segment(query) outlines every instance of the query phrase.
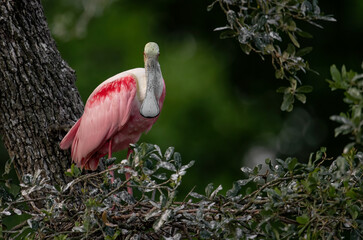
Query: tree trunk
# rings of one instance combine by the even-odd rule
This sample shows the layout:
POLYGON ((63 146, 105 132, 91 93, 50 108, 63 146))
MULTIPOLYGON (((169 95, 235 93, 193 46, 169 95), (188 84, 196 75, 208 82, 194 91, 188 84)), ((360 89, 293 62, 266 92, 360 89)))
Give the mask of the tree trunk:
POLYGON ((43 175, 50 177, 53 184, 61 185, 67 182, 64 173, 70 164, 70 155, 68 151, 62 151, 58 144, 67 131, 61 129, 61 125, 68 125, 79 118, 83 109, 83 104, 77 89, 74 84, 76 78, 74 72, 61 57, 52 38, 48 28, 40 0, 0 0, 0 132, 5 146, 14 164, 19 180, 25 173, 34 174, 36 170, 41 169, 43 175))

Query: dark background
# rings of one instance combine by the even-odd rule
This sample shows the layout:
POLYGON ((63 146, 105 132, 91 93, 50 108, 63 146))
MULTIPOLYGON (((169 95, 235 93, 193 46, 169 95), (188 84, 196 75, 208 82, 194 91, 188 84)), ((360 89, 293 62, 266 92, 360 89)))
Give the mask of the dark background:
MULTIPOLYGON (((283 96, 275 92, 279 86, 286 85, 285 81, 275 79, 269 57, 264 62, 257 54, 246 55, 241 51, 236 41, 231 39, 219 40, 219 34, 212 30, 226 24, 225 16, 217 5, 210 13, 205 10, 210 1, 128 0, 50 1, 46 0, 43 3, 50 27, 63 57, 76 72, 78 79, 76 83, 84 102, 96 86, 109 77, 128 69, 143 66, 143 47, 149 40, 159 43, 161 54, 159 59, 166 84, 166 98, 160 118, 151 131, 139 140, 156 144, 163 150, 172 145, 181 154, 185 163, 196 159, 194 167, 190 169, 184 180, 183 191, 188 191, 197 184, 197 191, 201 191, 209 182, 223 185, 225 189, 231 187, 231 183, 241 177, 240 167, 245 166, 252 166, 269 158, 295 156, 301 161, 307 161, 310 154, 323 146, 328 147, 328 155, 333 157, 339 155, 347 141, 345 137, 334 138, 334 129, 337 125, 329 120, 329 116, 348 110, 342 101, 342 92, 331 92, 326 81, 329 76, 330 65, 335 64, 340 68, 343 63, 350 69, 361 71, 363 47, 363 0, 344 1, 334 0, 319 1, 322 12, 334 15, 338 22, 320 22, 324 29, 304 24, 300 25, 315 38, 301 41, 301 46, 313 46, 313 51, 305 57, 310 62, 310 67, 321 74, 308 73, 299 75, 303 82, 314 87, 314 91, 308 95, 306 104, 297 103, 292 113, 280 112, 280 106, 283 96)), ((1 167, 9 157, 1 144, 0 149, 1 167)), ((119 159, 125 158, 126 152, 117 153, 119 159)))

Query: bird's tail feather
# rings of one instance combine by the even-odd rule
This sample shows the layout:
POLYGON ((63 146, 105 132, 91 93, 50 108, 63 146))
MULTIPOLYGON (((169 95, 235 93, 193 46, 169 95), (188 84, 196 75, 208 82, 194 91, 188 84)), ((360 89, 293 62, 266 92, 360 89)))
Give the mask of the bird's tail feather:
POLYGON ((60 148, 64 150, 69 148, 71 146, 77 132, 81 121, 81 117, 73 126, 62 140, 60 143, 60 148))

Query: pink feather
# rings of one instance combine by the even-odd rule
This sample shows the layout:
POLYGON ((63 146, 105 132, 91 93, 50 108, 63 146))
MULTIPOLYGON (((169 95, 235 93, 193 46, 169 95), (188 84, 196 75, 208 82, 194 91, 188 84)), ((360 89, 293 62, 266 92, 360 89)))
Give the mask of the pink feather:
MULTIPOLYGON (((71 157, 78 167, 94 170, 97 168, 99 159, 108 153, 109 142, 112 146, 112 153, 127 148, 130 143, 134 143, 138 141, 142 133, 148 131, 159 117, 151 118, 146 118, 142 117, 139 111, 141 104, 137 96, 137 78, 130 69, 127 74, 122 73, 110 78, 99 85, 93 92, 88 99, 86 103, 83 115, 74 125, 60 143, 61 149, 66 149, 72 146, 71 157)), ((165 82, 162 94, 159 100, 159 106, 161 110, 165 96, 165 82)))

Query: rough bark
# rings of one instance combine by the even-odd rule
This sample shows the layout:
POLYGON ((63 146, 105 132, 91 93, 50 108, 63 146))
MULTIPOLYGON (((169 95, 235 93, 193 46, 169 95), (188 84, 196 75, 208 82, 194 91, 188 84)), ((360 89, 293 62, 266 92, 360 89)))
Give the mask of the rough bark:
POLYGON ((59 149, 59 142, 66 132, 59 126, 68 125, 79 118, 82 112, 83 104, 74 83, 76 78, 74 72, 61 57, 52 38, 48 28, 40 0, 0 0, 0 132, 5 146, 10 156, 13 160, 16 171, 19 178, 27 173, 33 174, 36 170, 41 169, 46 176, 50 177, 53 184, 61 185, 66 182, 64 173, 70 164, 69 152, 59 149))

